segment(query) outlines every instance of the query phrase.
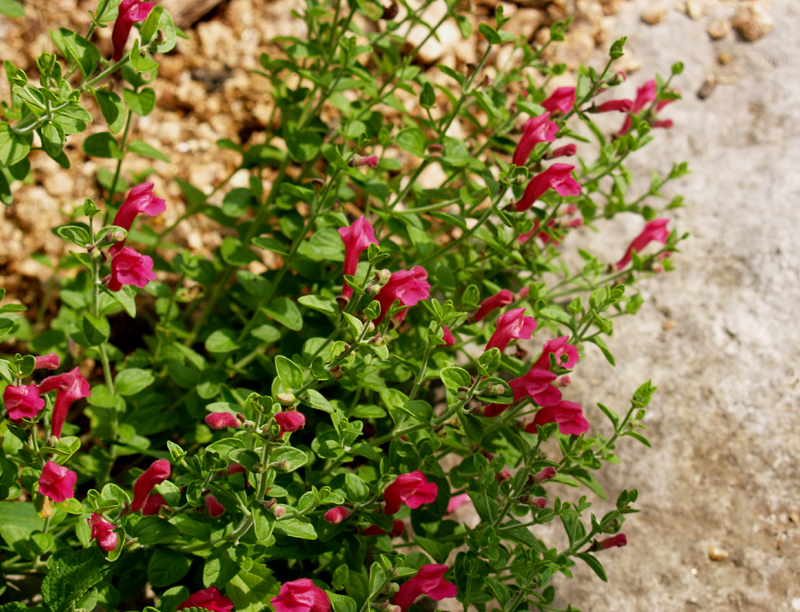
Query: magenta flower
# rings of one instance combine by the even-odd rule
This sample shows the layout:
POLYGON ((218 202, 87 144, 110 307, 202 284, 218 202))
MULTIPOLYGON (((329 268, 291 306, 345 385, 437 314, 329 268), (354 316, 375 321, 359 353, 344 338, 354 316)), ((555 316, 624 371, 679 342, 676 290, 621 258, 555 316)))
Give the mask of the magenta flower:
POLYGON ((112 255, 111 266, 111 274, 107 284, 108 289, 112 291, 120 291, 123 285, 133 285, 139 288, 143 288, 151 281, 156 279, 153 269, 154 264, 151 257, 142 255, 132 248, 124 247, 112 255))
MULTIPOLYGON (((370 222, 366 220, 363 215, 348 227, 340 228, 338 231, 345 245, 345 259, 342 272, 346 275, 355 275, 357 268, 360 255, 371 243, 379 244, 374 235, 374 229, 370 222)), ((342 298, 349 299, 352 295, 353 289, 345 282, 342 291, 342 298)))
POLYGON ((619 271, 624 268, 632 261, 632 251, 635 249, 638 254, 651 242, 656 241, 666 245, 667 238, 669 234, 667 227, 669 220, 664 218, 660 218, 646 223, 644 230, 631 243, 628 247, 624 256, 617 262, 616 267, 619 271))
POLYGON ((205 504, 208 509, 208 513, 211 518, 217 518, 225 513, 225 508, 222 504, 218 502, 217 498, 213 495, 210 494, 205 496, 204 501, 205 504))
POLYGON ((246 474, 247 471, 245 467, 237 463, 232 463, 227 466, 227 471, 228 475, 232 475, 238 473, 246 474))
POLYGON ((634 102, 627 99, 615 99, 604 102, 595 108, 595 112, 600 113, 617 111, 622 112, 629 112, 633 110, 634 102))
POLYGON ((532 497, 528 499, 528 504, 537 508, 542 509, 546 507, 547 503, 547 498, 543 497, 532 497))
POLYGON ((462 506, 471 503, 471 499, 467 493, 463 493, 454 496, 450 498, 447 509, 447 513, 451 513, 462 506))
POLYGON ((405 527, 403 521, 395 519, 393 522, 392 532, 388 533, 373 524, 364 529, 363 535, 368 536, 388 535, 391 537, 398 537, 404 533, 405 527))
POLYGON ((343 506, 338 506, 328 510, 328 511, 323 514, 323 519, 329 523, 334 524, 338 524, 350 516, 351 513, 349 509, 343 506))
POLYGON ((523 134, 514 152, 512 159, 512 163, 517 166, 525 166, 536 144, 542 142, 554 142, 558 128, 557 124, 549 120, 550 113, 548 112, 541 115, 528 119, 523 127, 523 134))
MULTIPOLYGON (((129 232, 138 214, 145 214, 154 217, 166 210, 165 200, 153 196, 154 183, 143 183, 131 189, 128 195, 115 216, 113 225, 118 226, 129 232)), ((125 246, 124 240, 112 246, 109 250, 112 257, 125 246)), ((120 14, 122 14, 122 6, 120 6, 120 14)))
POLYGON ((662 120, 657 120, 652 122, 651 125, 654 128, 664 128, 668 129, 673 127, 674 123, 672 119, 666 119, 662 120))
POLYGON ((530 479, 536 484, 540 484, 555 477, 557 473, 556 469, 552 467, 546 467, 539 472, 531 476, 530 479))
POLYGON ((550 423, 557 423, 560 432, 565 435, 579 435, 589 431, 590 425, 583 415, 582 409, 579 403, 562 400, 557 404, 541 408, 537 413, 533 422, 527 425, 525 429, 528 433, 535 434, 538 426, 550 423))
POLYGON ((597 551, 604 550, 615 547, 623 547, 627 545, 627 538, 624 533, 620 533, 602 541, 594 541, 589 550, 592 551, 597 551))
POLYGON ((142 509, 148 496, 156 485, 160 484, 169 478, 171 471, 171 464, 165 459, 160 459, 153 462, 149 468, 135 481, 133 489, 134 493, 133 503, 131 505, 131 510, 135 512, 142 509))
POLYGON ((240 423, 236 416, 231 413, 225 412, 217 412, 206 415, 204 421, 211 429, 223 429, 227 427, 236 428, 240 427, 240 423))
MULTIPOLYGON (((537 405, 542 406, 554 405, 561 401, 562 396, 560 391, 551 384, 558 377, 548 370, 533 367, 528 373, 521 377, 510 381, 509 384, 513 392, 514 403, 526 397, 533 400, 537 405)), ((483 416, 490 417, 497 416, 506 410, 510 406, 505 404, 490 404, 485 407, 483 416)))
POLYGON ((456 343, 456 339, 449 328, 450 327, 445 326, 444 325, 442 329, 443 333, 443 339, 445 342, 445 346, 452 346, 456 343))
POLYGON ((565 114, 572 110, 576 100, 575 87, 559 87, 545 100, 541 104, 546 110, 552 113, 559 111, 565 114))
POLYGON ((43 356, 39 356, 35 357, 35 369, 44 369, 53 370, 57 369, 60 365, 60 360, 57 354, 52 353, 43 356))
POLYGON ((58 390, 51 421, 51 432, 53 436, 60 438, 64 422, 69 408, 74 401, 91 396, 91 389, 85 378, 80 373, 77 367, 69 372, 46 378, 39 386, 39 391, 43 393, 58 390))
MULTIPOLYGON (((373 321, 376 325, 382 322, 396 300, 400 301, 403 305, 408 307, 416 305, 419 301, 427 299, 430 294, 430 285, 427 281, 427 271, 421 266, 416 266, 410 270, 403 270, 393 273, 387 283, 381 289, 375 298, 381 306, 381 314, 373 321)), ((407 308, 396 314, 396 321, 401 323, 407 312, 407 308)))
POLYGON ((43 495, 51 498, 54 502, 59 503, 74 497, 74 486, 77 480, 77 473, 52 461, 47 461, 43 468, 42 474, 39 479, 39 492, 43 495))
POLYGON ((223 596, 216 587, 213 586, 206 589, 201 590, 193 594, 185 601, 178 606, 177 610, 181 610, 187 608, 202 608, 214 612, 233 612, 233 602, 223 596))
POLYGON ((578 352, 576 347, 568 343, 569 336, 564 336, 551 340, 545 343, 542 353, 532 367, 546 370, 550 370, 550 361, 549 356, 551 353, 555 354, 557 363, 568 369, 572 369, 579 360, 578 352), (565 363, 561 362, 561 355, 567 355, 568 359, 565 363))
POLYGON ((577 151, 577 146, 571 143, 562 147, 557 148, 550 152, 547 156, 548 159, 552 159, 562 157, 567 157, 575 155, 577 151))
POLYGON ((118 541, 118 537, 114 530, 115 528, 113 524, 106 522, 100 514, 92 513, 90 518, 86 520, 91 528, 91 539, 97 539, 99 545, 105 552, 110 552, 116 549, 118 541))
POLYGON ((530 209, 537 200, 549 189, 554 189, 560 196, 574 196, 579 195, 582 186, 570 175, 575 166, 566 164, 556 163, 531 179, 526 188, 522 198, 515 203, 516 211, 521 212, 530 209))
MULTIPOLYGON (((637 89, 637 95, 632 104, 631 113, 636 114, 642 110, 649 104, 653 103, 656 99, 656 81, 652 79, 637 89)), ((628 132, 632 126, 630 115, 628 115, 621 129, 617 134, 620 136, 628 132)), ((672 120, 655 121, 650 124, 654 127, 672 127, 672 120)), ((656 104, 654 109, 656 113, 668 104, 675 100, 661 100, 656 104)))
POLYGON ((3 392, 3 400, 10 419, 17 420, 24 418, 32 419, 35 418, 45 405, 45 400, 40 397, 40 389, 35 385, 24 385, 16 386, 8 385, 3 392))
POLYGON ((148 496, 142 508, 141 512, 143 516, 158 515, 162 506, 166 505, 166 501, 162 495, 157 493, 154 493, 148 496))
POLYGON ((377 155, 371 155, 367 156, 353 156, 349 163, 350 167, 358 167, 367 166, 373 168, 377 168, 379 161, 377 155))
POLYGON ((331 604, 328 595, 308 578, 304 578, 285 583, 281 587, 278 595, 270 600, 276 612, 330 612, 331 604))
POLYGON ((436 565, 430 564, 422 567, 417 574, 401 586, 399 590, 392 599, 392 604, 400 607, 402 612, 406 612, 420 595, 427 595, 437 602, 443 599, 457 597, 457 588, 455 584, 444 580, 444 576, 450 568, 445 565, 436 565))
POLYGON ((488 298, 482 302, 478 310, 473 317, 473 322, 478 322, 484 318, 495 309, 504 307, 512 303, 514 299, 513 293, 505 288, 495 295, 488 298))
POLYGON ((122 0, 119 6, 118 12, 118 16, 115 22, 112 35, 113 49, 113 59, 115 63, 122 58, 123 52, 129 36, 130 31, 134 23, 139 22, 143 22, 147 17, 154 6, 154 2, 145 2, 141 0, 122 0))
POLYGON ((305 424, 305 417, 302 413, 295 411, 283 411, 276 414, 274 418, 280 427, 279 437, 282 437, 284 433, 288 432, 291 433, 303 428, 305 424))
POLYGON ((411 509, 416 509, 423 504, 435 502, 438 492, 438 485, 427 481, 426 476, 421 472, 416 470, 412 472, 399 475, 394 482, 389 485, 384 492, 385 506, 385 514, 391 515, 398 512, 404 502, 411 509))
POLYGON ((505 313, 498 318, 497 328, 486 346, 486 350, 497 347, 502 353, 512 339, 529 339, 538 325, 533 317, 524 316, 525 308, 521 307, 505 313))

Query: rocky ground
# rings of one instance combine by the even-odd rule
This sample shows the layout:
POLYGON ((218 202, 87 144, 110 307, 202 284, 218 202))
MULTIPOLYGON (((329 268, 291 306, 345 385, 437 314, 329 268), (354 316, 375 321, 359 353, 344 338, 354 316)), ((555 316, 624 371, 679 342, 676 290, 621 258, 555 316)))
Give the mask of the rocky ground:
MULTIPOLYGON (((631 162, 634 170, 667 169, 672 161, 688 160, 694 173, 674 188, 687 195, 687 207, 672 214, 679 228, 693 235, 675 260, 678 271, 645 284, 646 304, 636 318, 619 321, 612 347, 619 365, 613 369, 591 350, 574 376, 570 399, 584 399, 591 421, 602 423, 596 401, 622 410, 637 385, 650 377, 660 388, 647 418, 652 451, 628 441, 619 445, 622 464, 605 469, 602 483, 612 495, 624 488, 639 488, 641 512, 624 525, 630 545, 603 553, 610 582, 605 586, 585 568, 578 568, 576 580, 560 580, 562 598, 584 610, 626 612, 647 610, 726 611, 800 611, 800 409, 800 331, 795 320, 800 300, 800 206, 800 6, 796 1, 644 0, 528 0, 504 4, 512 27, 536 40, 538 30, 565 14, 577 17, 570 38, 554 52, 564 62, 601 61, 602 47, 620 35, 630 36, 622 67, 632 72, 625 93, 680 60, 687 68, 676 82, 685 98, 662 112, 676 121, 674 129, 654 133, 658 141, 631 162)), ((236 134, 244 141, 268 121, 271 108, 249 70, 274 35, 303 34, 289 14, 295 0, 229 0, 188 28, 191 38, 162 62, 162 79, 157 85, 161 109, 137 124, 135 135, 168 152, 173 163, 155 162, 159 192, 167 194, 172 204, 160 223, 169 224, 181 213, 180 193, 172 179, 180 176, 207 190, 227 175, 233 163, 213 145, 216 139, 236 134)), ((15 193, 22 205, 7 209, 0 223, 0 284, 34 310, 50 270, 31 253, 56 258, 58 246, 48 232, 74 204, 98 192, 91 178, 98 161, 88 161, 83 174, 55 172, 53 163, 42 157, 34 162, 35 180, 15 193)), ((48 28, 85 22, 86 1, 29 2, 25 24, 0 21, 0 55, 24 67, 48 43, 48 28)), ((605 232, 602 245, 589 230, 571 234, 566 250, 589 244, 613 261, 639 226, 622 222, 605 232)), ((197 252, 208 252, 222 240, 211 224, 184 223, 173 238, 197 252)), ((454 42, 425 49, 425 62, 468 63, 474 50, 454 42)), ((497 0, 474 1, 474 19, 486 19, 497 0)), ((75 167, 82 165, 79 138, 69 153, 75 167)), ((151 164, 133 161, 131 169, 140 170, 151 164)), ((0 99, 7 94, 2 78, 0 99)))

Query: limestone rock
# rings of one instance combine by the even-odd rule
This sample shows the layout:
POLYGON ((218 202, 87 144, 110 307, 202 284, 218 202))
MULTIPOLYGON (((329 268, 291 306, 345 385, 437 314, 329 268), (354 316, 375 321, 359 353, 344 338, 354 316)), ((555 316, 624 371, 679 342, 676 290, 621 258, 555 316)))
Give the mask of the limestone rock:
POLYGON ((748 41, 754 41, 759 39, 770 32, 774 27, 774 21, 764 3, 759 1, 753 1, 741 7, 730 24, 748 41))
POLYGON ((726 37, 731 30, 731 24, 729 20, 725 19, 714 19, 708 24, 707 32, 712 39, 716 40, 726 37))

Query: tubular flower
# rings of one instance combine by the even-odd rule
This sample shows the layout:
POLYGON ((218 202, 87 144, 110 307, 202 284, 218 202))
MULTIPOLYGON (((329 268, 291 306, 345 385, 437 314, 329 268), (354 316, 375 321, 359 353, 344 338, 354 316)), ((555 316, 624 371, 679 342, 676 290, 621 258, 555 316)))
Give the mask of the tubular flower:
POLYGON ((407 610, 421 594, 427 595, 436 601, 440 601, 446 598, 454 598, 457 594, 457 588, 455 584, 444 580, 444 576, 450 568, 445 565, 437 565, 432 564, 423 566, 415 576, 401 586, 399 590, 392 599, 392 604, 400 607, 403 612, 407 610))
POLYGON ((280 432, 279 437, 282 437, 285 432, 291 433, 303 428, 305 424, 305 417, 302 413, 295 411, 283 411, 276 414, 274 418, 280 427, 280 432))
POLYGON ((526 426, 525 431, 535 434, 538 426, 550 423, 558 423, 558 427, 560 432, 565 435, 578 435, 588 432, 590 425, 583 415, 582 409, 579 403, 562 400, 557 404, 541 408, 537 413, 533 422, 526 426))
POLYGON ((398 537, 404 533, 405 527, 403 521, 395 519, 393 522, 393 526, 392 531, 388 533, 373 524, 363 530, 363 535, 368 536, 388 535, 391 537, 398 537))
POLYGON ((428 481, 422 472, 416 470, 410 473, 399 475, 395 481, 384 490, 385 508, 385 514, 392 515, 398 512, 404 502, 411 509, 416 509, 423 504, 435 502, 438 494, 438 485, 428 481))
POLYGON ((32 419, 35 418, 45 405, 45 400, 40 397, 40 389, 35 385, 24 385, 16 386, 8 385, 3 392, 3 400, 10 419, 17 420, 24 418, 32 419))
POLYGON ((215 412, 207 415, 204 419, 206 425, 213 429, 223 429, 227 427, 236 428, 240 427, 240 423, 236 416, 228 412, 215 412))
POLYGON ((329 523, 334 524, 339 524, 348 517, 349 517, 351 513, 350 510, 343 506, 338 506, 328 510, 328 511, 323 514, 323 519, 329 523))
POLYGON ((213 586, 206 589, 201 590, 193 594, 185 601, 178 606, 177 610, 181 610, 187 608, 201 608, 215 612, 233 612, 233 602, 223 596, 216 587, 213 586))
MULTIPOLYGON (((128 195, 115 216, 113 225, 118 226, 129 232, 138 214, 145 214, 154 217, 166 210, 165 200, 153 196, 154 183, 143 183, 131 189, 128 195)), ((112 257, 124 247, 125 240, 113 245, 109 250, 112 257)), ((122 15, 122 4, 119 11, 122 15)))
POLYGON ((328 595, 321 589, 315 586, 310 579, 304 578, 285 583, 281 587, 278 595, 270 600, 276 612, 330 612, 331 604, 328 595))
POLYGON ((142 509, 148 496, 156 485, 160 484, 170 477, 171 469, 171 464, 165 459, 161 459, 154 461, 151 465, 136 481, 133 488, 134 492, 134 498, 130 509, 135 512, 142 509))
POLYGON ((538 325, 533 317, 524 316, 525 308, 521 307, 505 313, 498 318, 497 328, 486 346, 486 350, 497 347, 502 353, 512 339, 529 339, 538 325))
POLYGON ((473 322, 478 322, 484 318, 495 309, 504 307, 512 303, 514 299, 513 293, 505 288, 495 295, 488 298, 481 303, 479 308, 473 317, 473 322))
POLYGON ((615 99, 604 102, 594 109, 594 112, 600 113, 617 111, 622 112, 629 112, 633 110, 634 105, 633 101, 626 99, 615 99))
POLYGON ((113 253, 111 261, 111 274, 107 284, 108 289, 112 291, 120 291, 123 285, 133 285, 139 288, 143 288, 151 281, 157 279, 153 269, 154 264, 151 257, 142 255, 132 248, 125 247, 113 253))
POLYGON ((515 210, 519 212, 529 210, 538 199, 549 189, 554 189, 560 196, 578 196, 581 190, 580 184, 570 175, 575 166, 566 164, 556 163, 531 179, 524 192, 522 198, 515 203, 515 210))
POLYGON ((91 528, 91 539, 97 539, 100 548, 107 552, 115 551, 118 541, 118 537, 114 530, 114 525, 106 522, 100 514, 92 513, 90 518, 86 520, 91 528))
POLYGON ((669 220, 664 218, 660 218, 646 223, 644 230, 631 243, 628 247, 622 259, 617 262, 616 267, 619 271, 624 268, 632 261, 632 252, 634 249, 639 253, 653 240, 665 245, 669 234, 667 227, 669 220))
MULTIPOLYGON (((631 114, 637 114, 647 106, 656 100, 656 81, 653 78, 645 83, 642 87, 638 88, 636 98, 632 103, 631 114)), ((617 134, 620 136, 628 132, 632 126, 630 115, 628 115, 621 129, 617 134)), ((665 120, 663 121, 656 121, 651 124, 654 127, 672 127, 672 120, 665 120)), ((657 112, 674 100, 661 100, 655 106, 654 111, 657 112)))
POLYGON ((512 159, 513 164, 519 166, 525 166, 536 144, 542 142, 554 142, 558 128, 557 124, 549 120, 550 113, 548 112, 527 120, 523 127, 523 134, 514 152, 512 159))
MULTIPOLYGON (((379 244, 374 235, 374 228, 363 215, 348 227, 340 228, 338 231, 345 245, 345 259, 342 272, 346 275, 355 275, 357 268, 360 255, 363 250, 367 249, 370 243, 379 244)), ((342 290, 342 297, 348 299, 352 296, 353 290, 346 282, 342 290)))
MULTIPOLYGON (((533 367, 525 376, 510 381, 509 384, 513 392, 514 403, 525 397, 531 398, 537 405, 542 406, 554 405, 561 401, 562 396, 560 391, 551 384, 556 379, 556 375, 546 370, 533 367)), ((484 417, 491 417, 499 415, 510 406, 506 404, 489 404, 484 410, 484 417)))
POLYGON ((451 513, 460 507, 472 502, 471 499, 467 493, 463 493, 454 496, 450 498, 447 509, 447 513, 451 513))
MULTIPOLYGON (((375 298, 381 306, 381 314, 373 321, 376 325, 382 322, 396 300, 400 301, 402 305, 408 307, 416 305, 419 301, 427 299, 430 295, 430 285, 427 281, 427 271, 421 266, 416 266, 410 270, 403 270, 393 273, 386 284, 382 288, 375 298)), ((407 308, 396 314, 396 321, 401 323, 407 312, 407 308)))
MULTIPOLYGON (((540 222, 536 219, 533 229, 529 232, 522 234, 518 237, 518 242, 525 243, 535 235, 546 245, 552 240, 555 245, 561 245, 561 240, 554 238, 545 231, 540 229, 540 222)), ((565 221, 552 219, 547 223, 547 228, 554 230, 562 230, 570 228, 577 228, 583 226, 583 220, 580 218, 576 218, 565 221)))
POLYGON ((113 48, 113 58, 114 62, 118 62, 122 57, 124 49, 131 29, 134 23, 144 21, 147 17, 154 6, 154 2, 144 2, 141 0, 122 0, 119 6, 118 15, 114 25, 112 36, 113 48))
POLYGON ((575 87, 559 87, 545 100, 540 105, 552 113, 559 111, 565 114, 572 110, 576 100, 575 87))
POLYGON ((368 156, 355 156, 350 160, 349 165, 352 167, 358 167, 367 166, 371 168, 377 168, 379 161, 377 155, 370 155, 368 156))
POLYGON ((58 390, 51 421, 52 436, 60 437, 64 422, 69 408, 73 402, 79 399, 89 397, 91 393, 90 385, 80 373, 77 367, 69 372, 46 378, 39 386, 39 391, 43 393, 58 390))
POLYGON ((214 495, 208 494, 204 499, 205 504, 208 509, 208 513, 210 517, 215 518, 219 517, 225 513, 225 507, 220 503, 218 501, 214 495))
POLYGON ((443 333, 443 339, 445 342, 445 346, 452 346, 456 343, 456 339, 449 328, 450 327, 445 326, 444 325, 442 329, 443 333))
POLYGON ((621 533, 601 541, 596 541, 589 550, 593 551, 604 550, 615 547, 623 547, 627 545, 627 536, 623 533, 621 533))
POLYGON ((572 143, 561 147, 560 147, 548 153, 547 158, 552 159, 562 157, 568 157, 574 155, 577 151, 577 146, 572 143))
POLYGON ((143 516, 157 515, 160 511, 162 506, 167 504, 164 498, 161 494, 155 493, 148 496, 141 511, 143 516))
POLYGON ((44 369, 53 370, 57 369, 60 365, 60 360, 57 354, 53 353, 35 357, 35 369, 44 369))
POLYGON ((59 503, 74 497, 74 486, 77 480, 77 473, 52 461, 49 461, 44 465, 42 473, 39 479, 39 492, 43 495, 51 498, 54 502, 59 503))
POLYGON ((555 477, 558 472, 552 467, 547 467, 539 472, 529 477, 532 485, 537 485, 542 483, 555 477))
POLYGON ((551 353, 555 355, 557 363, 568 369, 572 369, 579 360, 578 352, 576 347, 568 343, 569 336, 564 336, 548 341, 544 345, 542 353, 532 367, 546 370, 550 370, 550 361, 549 356, 551 353), (567 361, 562 363, 561 358, 564 354, 568 357, 567 361))

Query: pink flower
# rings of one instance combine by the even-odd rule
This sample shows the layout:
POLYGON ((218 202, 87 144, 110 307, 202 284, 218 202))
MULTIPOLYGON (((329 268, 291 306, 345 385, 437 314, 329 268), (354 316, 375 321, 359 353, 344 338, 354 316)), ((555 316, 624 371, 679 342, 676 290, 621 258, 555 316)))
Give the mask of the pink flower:
POLYGON ((542 142, 554 142, 558 128, 557 124, 549 120, 550 113, 548 112, 541 115, 528 119, 523 127, 523 134, 514 152, 512 159, 512 163, 517 166, 525 166, 536 144, 542 142))
POLYGON ((223 429, 227 427, 236 428, 240 427, 240 423, 236 416, 231 413, 225 412, 216 412, 206 415, 204 421, 211 429, 223 429))
POLYGON ((351 513, 350 510, 343 506, 338 506, 328 510, 328 511, 323 514, 323 519, 329 523, 334 524, 339 524, 348 517, 349 517, 351 513))
POLYGON ((51 498, 54 502, 59 503, 74 497, 74 486, 77 480, 77 473, 52 461, 47 461, 43 468, 42 474, 39 479, 39 492, 43 495, 51 498))
MULTIPOLYGON (((421 266, 416 266, 410 270, 403 270, 393 273, 387 283, 381 289, 375 298, 381 306, 381 314, 373 321, 376 325, 382 322, 396 300, 400 301, 403 305, 408 307, 416 305, 419 301, 427 299, 430 294, 430 285, 427 281, 427 271, 421 266)), ((395 315, 398 323, 402 321, 407 313, 407 308, 395 315)))
POLYGON ((663 128, 668 129, 673 127, 674 123, 672 119, 666 119, 662 120, 657 120, 652 122, 651 125, 654 128, 663 128))
POLYGON ((51 421, 51 431, 53 436, 60 437, 64 422, 69 408, 73 402, 79 399, 89 397, 91 393, 90 385, 80 373, 77 367, 69 372, 46 378, 39 386, 39 391, 43 393, 58 390, 51 421))
POLYGON ((610 100, 603 103, 596 107, 595 112, 600 113, 617 111, 622 112, 631 112, 634 106, 633 101, 626 99, 616 99, 614 100, 610 100))
POLYGON ((113 551, 117 547, 118 537, 114 531, 115 526, 105 521, 101 514, 92 513, 90 518, 86 520, 91 528, 91 539, 97 539, 99 545, 104 551, 109 552, 113 551))
POLYGON ((132 248, 126 246, 112 254, 111 267, 111 275, 107 285, 108 289, 112 291, 120 291, 123 285, 133 285, 139 288, 143 288, 151 281, 156 279, 153 269, 154 264, 151 257, 142 255, 132 248))
MULTIPOLYGON (((525 397, 530 397, 538 406, 554 405, 561 401, 562 396, 560 391, 552 385, 557 376, 549 371, 534 367, 522 377, 510 381, 509 384, 513 392, 514 403, 525 397)), ((505 404, 490 404, 485 407, 484 412, 485 417, 497 416, 506 410, 510 406, 505 404)))
POLYGON ((321 589, 315 586, 309 578, 304 578, 285 583, 281 586, 278 596, 270 600, 276 612, 330 612, 331 604, 328 595, 321 589))
POLYGON ((471 503, 471 499, 467 493, 463 493, 454 496, 450 498, 447 509, 447 513, 451 513, 460 507, 469 503, 471 503))
POLYGON ((245 467, 237 463, 232 463, 227 466, 227 471, 228 475, 232 475, 237 473, 241 473, 245 474, 247 470, 245 467))
POLYGON ((575 155, 577 149, 576 145, 572 143, 556 149, 550 152, 547 156, 548 159, 552 159, 562 157, 566 157, 570 156, 575 155))
POLYGON ((131 28, 134 23, 144 21, 154 6, 154 2, 144 2, 141 0, 122 0, 119 6, 118 12, 118 16, 115 22, 112 35, 113 49, 113 58, 114 62, 119 61, 122 57, 124 49, 128 39, 131 28))
POLYGON ((524 316, 525 308, 521 307, 505 313, 498 318, 497 328, 486 346, 486 350, 497 347, 502 353, 512 339, 529 339, 538 325, 533 317, 524 316))
POLYGON ((512 303, 514 299, 513 293, 505 288, 495 295, 488 298, 482 302, 478 310, 473 317, 473 322, 478 322, 484 318, 495 309, 504 307, 512 303))
POLYGON ((438 485, 427 481, 426 476, 421 472, 416 470, 412 472, 399 475, 393 483, 388 486, 384 492, 385 506, 385 514, 392 515, 398 512, 403 502, 411 509, 415 509, 426 503, 431 503, 435 501, 438 493, 438 485))
MULTIPOLYGON (((644 84, 643 86, 637 89, 637 95, 635 101, 633 101, 631 112, 637 114, 648 105, 656 100, 656 81, 653 79, 644 84)), ((621 136, 628 132, 632 126, 630 114, 626 119, 621 129, 617 134, 621 136)), ((661 127, 668 128, 673 126, 672 120, 655 121, 650 124, 654 127, 661 127)), ((675 100, 661 100, 655 104, 654 110, 656 113, 668 104, 675 100)))
POLYGON ((57 369, 60 365, 60 360, 58 355, 53 353, 42 356, 35 357, 35 369, 43 369, 53 370, 57 369))
POLYGON ((601 541, 595 541, 590 550, 594 551, 603 550, 615 547, 623 547, 627 545, 627 536, 623 533, 621 533, 601 541))
POLYGON ((353 156, 348 164, 352 167, 358 167, 367 166, 372 168, 376 168, 378 166, 379 162, 377 155, 371 155, 367 156, 353 156))
POLYGON ((373 524, 365 528, 362 535, 369 536, 389 535, 391 537, 397 537, 403 534, 405 527, 403 521, 395 519, 393 522, 393 528, 391 532, 387 534, 388 533, 373 524))
POLYGON ((138 511, 142 509, 148 496, 156 485, 160 484, 170 477, 171 469, 171 464, 165 459, 160 459, 153 462, 149 468, 135 481, 133 489, 134 491, 134 498, 130 508, 134 512, 138 511))
POLYGON ((181 610, 187 608, 202 608, 214 612, 233 612, 233 602, 223 596, 216 587, 213 586, 206 589, 201 590, 193 594, 185 601, 178 606, 177 610, 181 610))
POLYGON ((399 590, 392 599, 392 604, 400 607, 402 612, 408 610, 417 598, 424 593, 436 601, 440 601, 443 599, 457 597, 457 588, 455 584, 444 580, 444 576, 450 568, 445 565, 435 565, 431 564, 423 566, 415 576, 401 586, 399 590))
POLYGON ((568 369, 572 369, 579 360, 578 352, 576 347, 568 343, 569 336, 564 336, 551 340, 545 343, 542 353, 532 367, 546 370, 550 370, 550 363, 549 354, 554 353, 558 364, 568 369), (566 355, 569 359, 564 363, 560 362, 562 355, 566 355))
POLYGON ((528 499, 528 504, 537 508, 542 509, 546 507, 547 503, 547 498, 543 497, 532 497, 528 499))
POLYGON ((35 418, 45 405, 45 400, 40 397, 40 389, 35 385, 24 385, 16 386, 8 385, 3 392, 3 400, 10 419, 17 420, 24 418, 32 419, 35 418))
POLYGON ((280 432, 279 437, 282 437, 285 432, 291 433, 303 428, 305 424, 305 417, 302 413, 295 411, 283 411, 276 414, 274 418, 280 427, 280 432))
POLYGON ((527 425, 525 429, 528 433, 535 434, 538 426, 550 423, 558 423, 559 430, 562 434, 567 435, 573 434, 578 435, 589 431, 590 425, 583 415, 582 409, 579 403, 562 400, 557 404, 541 408, 537 413, 533 422, 527 425))
POLYGON ((221 504, 218 501, 214 495, 209 494, 205 496, 204 501, 205 504, 208 509, 208 513, 211 518, 217 518, 225 513, 225 507, 221 504))
POLYGON ((554 189, 560 196, 574 196, 579 195, 581 188, 580 184, 572 177, 571 172, 575 167, 567 164, 555 163, 533 178, 528 184, 521 199, 515 203, 516 211, 521 212, 530 209, 537 200, 549 189, 554 189))
POLYGON ((571 110, 575 103, 576 97, 574 87, 561 87, 557 89, 545 100, 540 105, 552 113, 559 111, 566 114, 571 110))
MULTIPOLYGON (((368 222, 363 215, 350 226, 342 228, 338 230, 341 237, 345 245, 345 259, 342 272, 346 275, 355 275, 357 268, 360 255, 362 251, 368 248, 370 243, 379 244, 374 235, 374 227, 368 222)), ((341 296, 348 299, 352 296, 353 289, 345 282, 341 296)))
POLYGON ((616 265, 618 271, 624 268, 632 261, 632 251, 635 249, 639 254, 653 240, 665 245, 669 234, 669 230, 667 229, 668 219, 660 218, 646 223, 644 230, 631 243, 628 247, 625 254, 622 258, 616 265))
POLYGON ((148 496, 142 508, 141 514, 144 516, 158 515, 162 506, 167 504, 164 498, 161 494, 155 493, 148 496))
POLYGON ((554 467, 547 467, 535 474, 530 477, 534 484, 540 484, 546 481, 551 479, 556 476, 557 472, 554 467))
POLYGON ((443 332, 443 339, 445 342, 445 346, 452 346, 456 343, 456 339, 450 330, 448 326, 443 326, 442 330, 443 332))
MULTIPOLYGON (((129 232, 138 214, 145 214, 154 217, 166 210, 165 200, 153 196, 154 183, 143 183, 131 189, 128 195, 115 216, 113 225, 121 227, 129 232)), ((113 245, 109 250, 112 257, 124 247, 125 240, 113 245)), ((122 4, 119 11, 122 15, 122 4)))

